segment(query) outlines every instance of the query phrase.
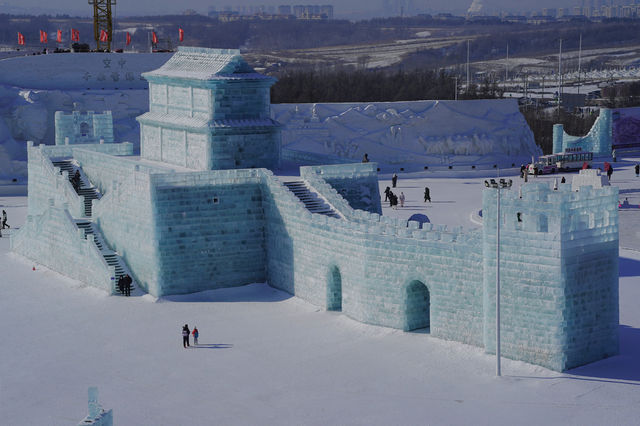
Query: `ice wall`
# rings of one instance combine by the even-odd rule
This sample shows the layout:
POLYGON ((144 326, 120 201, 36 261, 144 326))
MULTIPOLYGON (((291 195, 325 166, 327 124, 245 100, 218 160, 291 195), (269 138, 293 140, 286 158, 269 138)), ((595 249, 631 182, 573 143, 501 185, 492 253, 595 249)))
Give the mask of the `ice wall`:
POLYGON ((290 156, 295 158, 293 151, 360 161, 365 152, 374 161, 386 164, 418 165, 422 166, 441 164, 443 156, 455 157, 454 161, 462 163, 483 162, 482 157, 504 155, 516 159, 541 154, 515 100, 479 100, 475 101, 429 101, 327 104, 272 104, 272 117, 283 125, 282 142, 285 157, 290 156))
POLYGON ((78 228, 66 205, 56 206, 52 199, 49 208, 40 215, 28 215, 26 223, 16 232, 11 235, 11 248, 14 252, 45 266, 88 285, 99 288, 111 295, 113 287, 112 278, 115 274, 112 268, 107 265, 93 241, 85 238, 84 230, 78 228))
POLYGON ((592 152, 596 155, 603 156, 607 156, 611 155, 612 147, 612 112, 610 109, 602 108, 599 116, 587 135, 583 137, 572 136, 565 133, 562 124, 558 124, 554 125, 553 136, 553 145, 554 153, 562 152, 568 148, 580 148, 584 151, 592 152))

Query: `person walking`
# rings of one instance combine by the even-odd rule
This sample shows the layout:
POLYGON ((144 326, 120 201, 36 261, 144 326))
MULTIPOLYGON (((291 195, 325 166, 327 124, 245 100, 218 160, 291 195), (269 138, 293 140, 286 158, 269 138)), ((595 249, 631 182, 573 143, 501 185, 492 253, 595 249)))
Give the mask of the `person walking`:
POLYGON ((389 191, 388 198, 389 203, 389 207, 393 207, 393 200, 395 196, 395 194, 391 191, 389 191))
POLYGON ((398 202, 398 196, 397 196, 394 194, 393 193, 391 204, 393 209, 396 210, 397 210, 398 202))
POLYGON ((396 188, 398 177, 396 173, 394 173, 392 177, 392 187, 395 188, 396 188))
POLYGON ((425 202, 429 201, 431 204, 430 191, 428 187, 425 187, 424 194, 424 202, 425 202))
POLYGON ((388 186, 387 186, 384 192, 385 196, 385 200, 384 200, 386 203, 389 199, 389 195, 391 191, 390 187, 388 186))
POLYGON ((405 197, 404 193, 402 191, 399 197, 400 206, 401 208, 404 207, 405 197))
POLYGON ((189 343, 189 339, 190 331, 187 324, 186 323, 183 327, 182 331, 183 341, 183 347, 186 348, 190 346, 189 343))
POLYGON ((199 332, 196 326, 195 325, 192 332, 193 338, 194 346, 199 344, 198 343, 199 332))
POLYGON ((562 184, 566 183, 566 180, 564 176, 562 176, 561 181, 562 184))
POLYGON ((639 177, 640 173, 640 163, 637 163, 635 166, 635 171, 636 177, 639 177))
POLYGON ((368 163, 370 161, 368 157, 368 155, 369 154, 365 153, 362 160, 362 163, 368 163))
POLYGON ((1 227, 2 229, 9 228, 11 227, 7 224, 7 214, 5 210, 3 208, 2 213, 2 225, 1 227))
POLYGON ((613 167, 611 166, 610 165, 606 172, 609 182, 611 179, 611 178, 613 171, 613 167))

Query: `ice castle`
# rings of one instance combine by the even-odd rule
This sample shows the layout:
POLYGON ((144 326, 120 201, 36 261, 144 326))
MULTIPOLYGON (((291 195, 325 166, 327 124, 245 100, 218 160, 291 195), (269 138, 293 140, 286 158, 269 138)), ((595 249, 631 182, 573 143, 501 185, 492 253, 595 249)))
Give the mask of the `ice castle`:
POLYGON ((436 225, 402 221, 382 216, 375 163, 301 167, 299 181, 282 182, 272 171, 279 164, 279 125, 269 117, 269 88, 273 80, 252 70, 236 50, 181 48, 165 65, 144 75, 149 81, 150 111, 140 117, 141 155, 135 157, 130 143, 73 144, 29 146, 29 201, 27 223, 11 237, 13 250, 63 274, 116 295, 117 276, 129 272, 137 287, 157 297, 263 282, 329 310, 340 311, 357 321, 409 331, 428 327, 432 336, 495 350, 496 225, 501 223, 502 355, 560 371, 618 354, 618 236, 617 187, 588 185, 590 176, 583 177, 581 186, 560 185, 557 191, 544 184, 526 184, 521 191, 503 190, 501 216, 496 211, 496 189, 486 188, 483 195, 483 230, 465 232, 436 225), (80 183, 73 186, 68 179, 78 171, 80 183))

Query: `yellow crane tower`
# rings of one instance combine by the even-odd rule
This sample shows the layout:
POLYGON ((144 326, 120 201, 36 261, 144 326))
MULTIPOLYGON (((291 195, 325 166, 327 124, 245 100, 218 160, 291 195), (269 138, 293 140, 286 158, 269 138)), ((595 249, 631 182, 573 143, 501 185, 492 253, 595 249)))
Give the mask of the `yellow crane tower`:
POLYGON ((98 50, 111 50, 112 34, 113 27, 112 22, 111 4, 116 4, 116 0, 88 0, 88 4, 93 5, 94 13, 94 37, 96 41, 98 50), (103 30, 107 33, 108 39, 106 42, 100 40, 101 31, 103 30))

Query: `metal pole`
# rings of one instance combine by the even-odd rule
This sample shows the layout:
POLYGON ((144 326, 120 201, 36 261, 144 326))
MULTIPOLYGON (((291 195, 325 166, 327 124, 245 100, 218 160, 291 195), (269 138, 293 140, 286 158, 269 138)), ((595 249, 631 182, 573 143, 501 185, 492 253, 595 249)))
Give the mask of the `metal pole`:
POLYGON ((581 82, 581 59, 582 39, 582 34, 580 34, 579 47, 578 67, 578 89, 577 93, 580 94, 581 82))
POLYGON ((467 55, 466 72, 467 76, 466 87, 466 91, 467 95, 469 93, 470 83, 470 63, 469 65, 470 57, 470 40, 467 40, 467 55))
POLYGON ((497 229, 496 233, 497 237, 496 250, 496 376, 501 377, 501 366, 500 362, 501 358, 500 349, 500 232, 501 212, 500 208, 501 188, 499 181, 498 180, 497 195, 497 229))

